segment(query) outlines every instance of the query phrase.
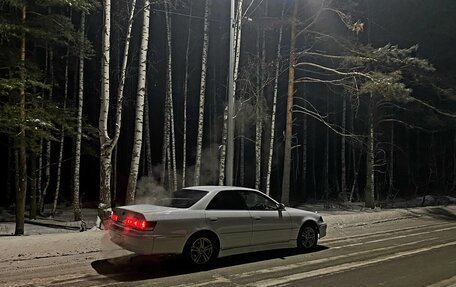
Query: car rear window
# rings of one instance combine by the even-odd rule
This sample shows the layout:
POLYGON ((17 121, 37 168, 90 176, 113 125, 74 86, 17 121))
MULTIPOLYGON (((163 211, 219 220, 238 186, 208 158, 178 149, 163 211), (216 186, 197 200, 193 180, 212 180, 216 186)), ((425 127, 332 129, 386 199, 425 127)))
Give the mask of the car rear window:
POLYGON ((208 193, 207 191, 187 189, 182 189, 172 193, 172 196, 168 198, 164 198, 158 201, 156 205, 169 207, 180 208, 188 208, 192 206, 202 198, 208 193))

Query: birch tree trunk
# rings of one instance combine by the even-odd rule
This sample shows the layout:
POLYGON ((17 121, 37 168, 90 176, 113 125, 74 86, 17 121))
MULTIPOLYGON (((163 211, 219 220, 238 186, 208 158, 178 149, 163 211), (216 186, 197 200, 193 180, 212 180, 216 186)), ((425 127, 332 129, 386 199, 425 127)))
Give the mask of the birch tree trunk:
POLYGON ((204 121, 205 101, 206 85, 207 63, 208 59, 209 39, 209 27, 210 23, 209 21, 211 0, 206 0, 205 3, 204 27, 203 38, 203 47, 202 54, 200 91, 199 104, 198 129, 196 151, 196 158, 194 180, 194 184, 195 186, 199 185, 200 181, 201 160, 203 135, 204 121))
POLYGON ((183 120, 183 148, 182 152, 183 156, 182 161, 182 188, 186 186, 186 171, 187 149, 187 112, 188 90, 189 66, 190 42, 191 37, 191 33, 192 7, 192 2, 189 3, 190 7, 188 23, 188 30, 186 46, 185 63, 185 75, 183 89, 184 89, 183 120))
POLYGON ((374 196, 375 194, 374 161, 374 127, 373 111, 374 103, 372 98, 370 98, 369 108, 368 115, 368 125, 367 148, 367 163, 366 161, 367 167, 366 176, 365 199, 365 206, 368 208, 375 208, 374 196))
POLYGON ((26 147, 26 136, 25 132, 26 112, 26 107, 25 80, 26 82, 25 74, 26 40, 25 28, 26 22, 26 8, 25 4, 21 8, 21 22, 23 29, 21 33, 20 40, 19 54, 20 76, 19 96, 20 126, 17 137, 18 143, 18 176, 16 179, 17 183, 16 200, 16 210, 15 214, 16 220, 15 231, 15 235, 24 235, 25 206, 27 183, 26 147))
MULTIPOLYGON (((83 107, 84 85, 84 60, 85 54, 82 48, 79 57, 79 74, 78 91, 77 114, 77 129, 75 145, 75 157, 73 175, 73 189, 72 193, 74 221, 80 221, 82 216, 81 212, 80 203, 80 168, 81 154, 82 132, 82 115, 83 107)), ((82 44, 84 42, 85 34, 85 12, 81 12, 81 23, 80 40, 82 44)))
POLYGON ((242 115, 238 118, 240 119, 239 128, 240 143, 239 154, 239 185, 244 187, 245 183, 245 127, 244 116, 242 115))
MULTIPOLYGON (((169 177, 172 178, 172 189, 170 190, 175 191, 177 188, 177 166, 176 151, 175 132, 174 111, 173 102, 173 98, 171 95, 170 102, 170 123, 171 129, 170 133, 171 139, 171 144, 170 148, 173 150, 169 152, 172 157, 170 160, 172 159, 172 164, 171 168, 169 169, 170 173, 172 170, 172 175, 169 177)), ((170 84, 172 87, 172 82, 170 84)))
POLYGON ((289 64, 288 85, 287 100, 286 121, 285 142, 284 153, 283 174, 282 185, 282 193, 281 200, 285 205, 289 205, 290 185, 291 163, 291 148, 292 132, 293 110, 293 100, 295 91, 294 88, 295 74, 296 54, 296 31, 297 19, 296 19, 298 7, 298 0, 294 0, 294 5, 292 17, 291 21, 290 44, 290 55, 289 64))
POLYGON ((110 208, 111 202, 110 194, 111 174, 112 168, 111 164, 112 152, 111 141, 108 132, 108 119, 110 95, 110 46, 111 24, 111 0, 103 0, 103 9, 104 23, 102 35, 102 78, 100 104, 99 127, 100 151, 100 188, 98 212, 99 219, 104 219, 106 210, 110 208))
MULTIPOLYGON (((274 148, 275 134, 275 126, 277 106, 278 86, 279 82, 280 68, 280 63, 282 59, 281 50, 281 45, 283 33, 283 25, 280 26, 277 50, 275 68, 275 76, 274 83, 273 98, 271 118, 271 125, 269 150, 267 167, 266 180, 266 194, 270 195, 271 176, 272 170, 272 165, 274 148)), ((283 18, 285 7, 283 3, 282 10, 282 18, 283 18)))
POLYGON ((110 52, 111 16, 111 0, 103 0, 103 11, 104 17, 102 39, 102 80, 100 102, 99 130, 100 148, 100 188, 98 212, 100 219, 104 219, 111 205, 111 194, 112 156, 113 149, 116 145, 120 135, 123 95, 129 47, 131 35, 131 30, 136 2, 137 1, 133 0, 129 19, 124 50, 124 56, 122 64, 120 79, 118 89, 118 93, 116 105, 115 124, 114 136, 111 139, 108 133, 108 118, 110 98, 110 79, 109 75, 110 69, 110 52))
MULTIPOLYGON (((37 193, 36 196, 37 213, 39 214, 40 210, 39 209, 39 204, 41 200, 42 190, 42 172, 43 164, 42 160, 43 154, 42 155, 43 147, 43 142, 44 144, 43 138, 40 139, 39 148, 40 146, 39 151, 37 155, 38 161, 37 179, 36 188, 37 188, 36 193, 37 193)), ((8 191, 10 190, 8 189, 7 189, 8 191)))
MULTIPOLYGON (((51 212, 51 216, 54 217, 56 211, 58 200, 60 190, 61 180, 61 176, 63 156, 64 147, 65 131, 64 127, 62 124, 60 131, 59 152, 57 170, 56 187, 54 196, 53 207, 51 212)), ((63 109, 65 112, 66 108, 66 103, 68 95, 68 67, 69 51, 67 47, 64 74, 65 79, 64 82, 64 90, 63 109)))
POLYGON ((172 68, 172 26, 170 14, 170 9, 169 4, 165 1, 165 12, 167 43, 167 95, 169 108, 168 115, 169 119, 168 128, 168 136, 170 140, 168 143, 168 147, 169 159, 173 161, 168 164, 169 168, 168 170, 170 173, 170 190, 176 190, 177 186, 177 174, 175 132, 174 118, 173 95, 172 68), (169 146, 169 142, 172 145, 169 146))
POLYGON ((262 55, 260 55, 260 28, 258 24, 257 35, 257 48, 257 57, 258 61, 257 66, 256 100, 255 115, 256 113, 255 136, 255 189, 259 190, 261 181, 261 158, 262 136, 262 108, 261 104, 262 90, 262 74, 264 70, 262 59, 262 55))
POLYGON ((150 8, 150 4, 149 0, 144 0, 143 17, 143 22, 139 57, 139 68, 136 107, 136 113, 135 128, 133 144, 133 148, 130 169, 126 195, 126 205, 134 204, 135 200, 136 187, 138 176, 138 172, 141 150, 142 146, 144 111, 144 101, 146 85, 147 69, 147 60, 149 37, 150 8))
POLYGON ((167 162, 169 145, 170 121, 170 113, 168 92, 166 92, 165 101, 164 122, 163 137, 162 158, 162 169, 160 179, 161 177, 161 185, 165 187, 167 183, 166 178, 167 162))
POLYGON ((226 106, 224 110, 223 119, 223 124, 222 141, 220 149, 219 171, 219 183, 217 183, 221 186, 224 185, 225 170, 226 152, 227 135, 228 131, 227 131, 228 111, 228 106, 226 106))
POLYGON ((237 17, 235 24, 235 31, 234 35, 235 43, 235 57, 234 68, 233 87, 234 95, 236 94, 237 78, 238 78, 239 70, 240 52, 241 48, 241 44, 242 28, 243 0, 239 0, 238 3, 237 13, 236 17, 237 17))

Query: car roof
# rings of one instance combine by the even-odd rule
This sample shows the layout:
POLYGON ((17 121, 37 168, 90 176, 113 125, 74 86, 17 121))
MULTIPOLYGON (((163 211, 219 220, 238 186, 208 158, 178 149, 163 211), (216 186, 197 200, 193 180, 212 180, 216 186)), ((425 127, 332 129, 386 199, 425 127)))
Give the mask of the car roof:
POLYGON ((225 191, 234 190, 238 191, 241 190, 250 191, 254 191, 258 192, 258 190, 253 189, 249 188, 234 186, 213 186, 207 185, 209 186, 195 186, 185 187, 184 190, 186 189, 191 190, 199 190, 206 191, 210 193, 212 192, 225 191))

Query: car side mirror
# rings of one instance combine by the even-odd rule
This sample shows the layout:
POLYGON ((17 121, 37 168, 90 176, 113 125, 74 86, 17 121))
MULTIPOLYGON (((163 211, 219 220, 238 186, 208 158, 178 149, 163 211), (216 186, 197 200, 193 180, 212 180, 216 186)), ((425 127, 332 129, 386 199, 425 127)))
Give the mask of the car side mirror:
POLYGON ((285 205, 282 203, 280 203, 277 205, 278 211, 281 211, 285 210, 285 205))

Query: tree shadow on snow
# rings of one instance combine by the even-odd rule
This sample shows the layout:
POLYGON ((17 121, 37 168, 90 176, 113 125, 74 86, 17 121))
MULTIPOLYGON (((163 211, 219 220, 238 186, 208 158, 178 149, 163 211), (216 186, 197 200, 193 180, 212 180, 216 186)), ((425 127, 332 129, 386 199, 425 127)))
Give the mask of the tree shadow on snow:
MULTIPOLYGON (((300 255, 306 255, 294 249, 281 249, 279 250, 265 251, 225 257, 217 260, 212 267, 204 269, 193 267, 188 264, 179 256, 158 256, 130 255, 94 261, 90 264, 98 274, 106 276, 116 281, 127 282, 168 277, 198 272, 207 270, 211 270, 244 264, 274 259, 280 259, 284 260, 288 257, 300 255)), ((317 246, 314 252, 318 252, 328 249, 328 247, 322 246, 317 246)))

